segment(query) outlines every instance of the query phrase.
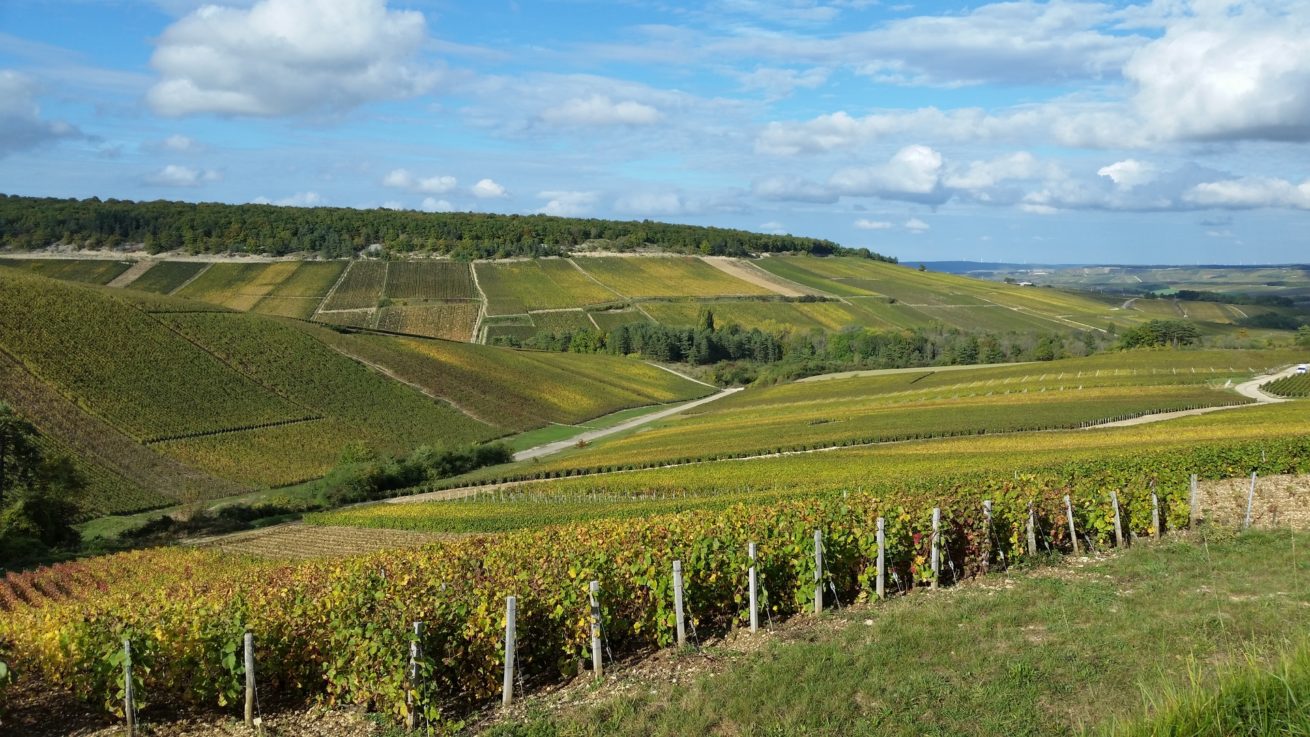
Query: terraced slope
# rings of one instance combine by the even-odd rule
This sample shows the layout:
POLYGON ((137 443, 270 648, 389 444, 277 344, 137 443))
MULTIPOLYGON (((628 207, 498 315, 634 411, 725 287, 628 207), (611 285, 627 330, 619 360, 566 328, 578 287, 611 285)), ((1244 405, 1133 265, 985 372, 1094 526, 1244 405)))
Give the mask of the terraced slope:
POLYGON ((132 262, 94 259, 20 259, 0 258, 0 267, 10 267, 27 271, 34 274, 60 280, 94 284, 106 284, 130 268, 132 262))
POLYGON ((348 335, 324 332, 321 339, 343 353, 380 368, 434 396, 445 399, 474 415, 509 430, 521 431, 552 423, 572 424, 625 408, 693 399, 710 393, 712 389, 642 362, 620 357, 519 351, 439 341, 370 335, 348 335))

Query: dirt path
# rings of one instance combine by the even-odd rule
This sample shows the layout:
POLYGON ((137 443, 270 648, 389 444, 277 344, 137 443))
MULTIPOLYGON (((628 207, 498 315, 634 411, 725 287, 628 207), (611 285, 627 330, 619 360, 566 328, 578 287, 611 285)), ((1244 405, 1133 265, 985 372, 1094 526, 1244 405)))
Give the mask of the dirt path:
POLYGON ((158 263, 158 261, 144 259, 136 261, 125 271, 106 284, 106 286, 113 288, 122 288, 127 286, 134 282, 142 275, 158 263))
POLYGON ((1264 375, 1237 385, 1234 389, 1238 394, 1254 400, 1254 404, 1246 404, 1229 406, 1211 407, 1147 415, 1115 422, 1092 426, 1086 429, 1114 427, 1123 427, 1147 424, 1186 417, 1197 416, 1214 412, 1239 409, 1247 407, 1284 402, 1288 399, 1267 394, 1260 389, 1263 384, 1292 375, 1295 371, 1295 367, 1290 367, 1277 373, 1264 375))
POLYGON ((902 374, 917 373, 931 373, 951 371, 957 371, 1026 365, 1034 362, 1016 362, 1014 363, 979 364, 887 369, 862 370, 822 374, 798 379, 795 383, 813 382, 848 378, 902 374))
POLYGON ((798 297, 817 293, 813 291, 806 291, 799 285, 789 283, 762 270, 750 263, 730 257, 722 257, 704 256, 702 260, 729 275, 754 285, 788 297, 798 297))
POLYGON ((1133 303, 1137 301, 1138 298, 1132 298, 1126 300, 1120 307, 1119 309, 1124 310, 1133 309, 1133 303))
POLYGON ((522 461, 554 454, 575 446, 580 442, 588 442, 632 429, 723 398, 743 390, 739 387, 723 390, 715 394, 630 420, 608 428, 584 432, 570 438, 541 445, 514 454, 514 461, 522 461))

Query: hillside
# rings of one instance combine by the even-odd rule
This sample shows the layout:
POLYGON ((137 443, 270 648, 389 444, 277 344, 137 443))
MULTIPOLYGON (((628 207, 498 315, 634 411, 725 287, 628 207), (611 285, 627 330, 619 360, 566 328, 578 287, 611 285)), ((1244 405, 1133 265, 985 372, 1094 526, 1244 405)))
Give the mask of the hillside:
POLYGON ((110 249, 125 244, 141 244, 151 253, 185 248, 188 252, 272 254, 317 252, 329 257, 349 256, 375 244, 401 253, 414 251, 487 258, 560 254, 595 241, 624 250, 654 248, 671 252, 732 255, 766 252, 838 253, 847 251, 831 241, 785 235, 771 235, 731 229, 652 222, 567 218, 542 215, 503 215, 483 213, 430 213, 389 209, 311 208, 158 201, 145 202, 92 198, 83 200, 39 198, 0 194, 0 246, 26 250, 60 244, 110 249))
MULTIPOLYGON (((713 312, 716 324, 798 338, 815 331, 830 333, 852 328, 881 331, 945 329, 992 335, 1091 334, 1094 340, 1111 341, 1116 334, 1154 318, 1194 322, 1204 335, 1235 340, 1251 336, 1246 321, 1265 314, 1300 314, 1286 308, 1165 299, 1118 299, 1087 293, 1011 284, 913 269, 866 258, 773 255, 754 259, 646 254, 641 256, 583 255, 566 258, 464 262, 426 259, 407 261, 184 261, 146 259, 127 273, 129 262, 0 258, 0 264, 72 280, 85 281, 186 298, 235 310, 306 319, 333 325, 468 342, 518 344, 542 335, 605 334, 629 324, 683 328, 697 325, 705 311, 713 312)), ((1278 335, 1258 328, 1258 336, 1278 335)))
POLYGON ((139 292, 79 286, 0 269, 0 365, 7 377, 0 395, 87 469, 93 483, 81 505, 87 514, 123 512, 184 501, 222 497, 251 488, 284 485, 319 476, 333 466, 344 447, 354 444, 387 454, 404 454, 421 445, 452 446, 490 439, 557 421, 579 421, 625 408, 701 396, 708 388, 634 360, 604 356, 553 355, 539 358, 504 349, 460 346, 452 350, 427 341, 357 340, 311 324, 225 310, 202 303, 139 292), (404 357, 388 369, 388 356, 404 357))

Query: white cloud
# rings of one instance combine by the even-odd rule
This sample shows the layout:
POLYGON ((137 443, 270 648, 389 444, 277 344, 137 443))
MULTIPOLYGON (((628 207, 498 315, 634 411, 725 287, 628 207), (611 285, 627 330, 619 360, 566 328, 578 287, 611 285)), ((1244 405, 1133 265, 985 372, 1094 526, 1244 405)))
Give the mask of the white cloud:
POLYGON ((162 76, 146 96, 155 112, 173 116, 200 113, 259 116, 343 111, 373 100, 403 98, 422 93, 434 85, 438 74, 413 61, 428 37, 422 12, 389 11, 384 0, 261 0, 248 9, 206 4, 163 30, 150 63, 162 76))
POLYGON ((1305 40, 1310 37, 1310 14, 1303 3, 1192 2, 1189 15, 1168 20, 1164 35, 1139 49, 1123 68, 1123 75, 1137 86, 1132 103, 1140 119, 1163 139, 1231 140, 1235 139, 1310 140, 1310 59, 1305 40))
POLYGON ((1111 179, 1115 185, 1123 189, 1128 190, 1156 179, 1156 168, 1150 164, 1132 159, 1126 159, 1101 168, 1097 171, 1098 175, 1111 179))
POLYGON ((1017 152, 990 160, 970 162, 969 166, 953 168, 943 179, 945 186, 955 189, 975 191, 986 189, 1007 181, 1032 179, 1051 175, 1051 167, 1043 165, 1029 152, 1017 152))
POLYGON ((768 221, 758 226, 761 231, 777 235, 782 235, 786 234, 787 230, 785 225, 778 221, 768 221))
POLYGON ((179 187, 195 187, 208 182, 218 181, 222 179, 221 173, 213 170, 203 170, 179 165, 169 164, 158 171, 146 177, 147 183, 158 186, 179 187))
POLYGON ((886 221, 878 221, 862 218, 854 222, 855 227, 862 230, 886 230, 893 227, 893 223, 886 221))
POLYGON ((943 156, 931 147, 920 145, 912 145, 900 149, 887 163, 872 166, 844 168, 833 174, 829 181, 829 187, 835 192, 843 195, 866 196, 875 196, 887 199, 897 199, 943 202, 948 195, 941 191, 941 177, 943 169, 943 156))
POLYGON ((906 229, 916 233, 920 233, 929 230, 931 226, 929 224, 918 218, 909 218, 903 225, 906 229))
POLYGON ((431 197, 426 197, 421 204, 420 209, 426 212, 451 212, 455 210, 454 204, 444 199, 439 199, 431 197))
POLYGON ((318 193, 311 191, 305 191, 275 201, 265 197, 258 197, 251 201, 255 204, 259 204, 296 207, 316 207, 325 204, 322 197, 318 193))
POLYGON ((426 194, 443 194, 453 191, 457 186, 457 178, 450 176, 435 176, 423 178, 416 177, 405 169, 394 169, 384 176, 382 184, 387 187, 399 189, 426 194))
POLYGON ((825 185, 808 179, 784 175, 777 175, 757 179, 752 185, 752 191, 755 196, 769 200, 820 203, 834 203, 839 198, 825 185))
POLYGON ((631 100, 615 102, 605 95, 595 94, 585 98, 573 98, 557 106, 548 108, 541 113, 541 120, 548 124, 562 126, 599 126, 622 125, 636 126, 649 125, 659 122, 662 116, 658 109, 652 106, 631 100))
POLYGON ((199 148, 197 143, 192 139, 186 136, 179 134, 173 134, 162 141, 161 147, 166 150, 181 153, 192 152, 199 148))
POLYGON ((664 216, 682 214, 684 210, 684 204, 680 195, 673 192, 638 192, 621 197, 612 205, 615 211, 622 214, 644 216, 664 216))
POLYGON ((576 217, 589 213, 598 200, 598 193, 586 191, 542 191, 537 196, 549 201, 537 211, 538 213, 564 217, 576 217))
POLYGON ((1197 205, 1222 208, 1243 209, 1274 207, 1310 210, 1310 178, 1298 185, 1286 180, 1277 178, 1249 177, 1237 179, 1202 183, 1197 185, 1183 195, 1184 200, 1197 205))
POLYGON ((65 122, 43 120, 39 108, 36 102, 36 86, 28 76, 11 70, 0 70, 0 157, 62 139, 77 139, 86 137, 75 127, 65 122))
POLYGON ((505 198, 509 194, 505 188, 488 177, 480 180, 472 186, 471 191, 473 195, 481 199, 505 198))
POLYGON ((737 74, 744 90, 760 90, 773 99, 779 99, 787 97, 797 89, 816 89, 825 84, 830 74, 828 68, 816 67, 802 71, 786 68, 761 67, 749 72, 737 74))

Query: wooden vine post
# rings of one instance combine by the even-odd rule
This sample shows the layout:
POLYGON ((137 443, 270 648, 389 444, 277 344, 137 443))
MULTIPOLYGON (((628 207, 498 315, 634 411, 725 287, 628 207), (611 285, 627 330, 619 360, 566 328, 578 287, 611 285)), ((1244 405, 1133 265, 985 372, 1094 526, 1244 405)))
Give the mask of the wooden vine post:
POLYGON ((877 560, 876 583, 876 594, 879 599, 884 599, 886 595, 885 585, 886 581, 886 552, 885 529, 885 521, 884 517, 878 517, 876 523, 877 560))
POLYGON ((1243 527, 1244 530, 1250 528, 1252 523, 1253 505, 1257 479, 1257 472, 1253 471, 1251 477, 1246 508, 1246 512, 1243 527))
POLYGON ((516 596, 506 596, 506 611, 504 669, 502 696, 502 706, 507 707, 511 705, 513 700, 513 684, 515 668, 516 640, 516 596))
POLYGON ((1080 548, 1077 537, 1072 507, 1071 500, 1069 495, 1065 495, 1064 500, 1066 508, 1067 520, 1072 542, 1073 553, 1078 555, 1080 548))
POLYGON ((590 626, 593 674, 595 679, 600 680, 603 676, 603 657, 601 619, 601 610, 599 600, 599 580, 591 580, 589 586, 590 626))
POLYGON ((1189 512, 1189 526, 1195 526, 1198 518, 1198 511, 1197 507, 1198 501, 1198 475, 1194 473, 1190 477, 1189 512))
POLYGON ((756 563, 757 559, 757 544, 751 541, 748 545, 748 553, 750 564, 748 572, 749 594, 749 613, 750 629, 752 633, 758 632, 758 583, 756 563))
POLYGON ((1027 549, 1030 556, 1036 556, 1037 552, 1036 529, 1034 504, 1030 502, 1028 506, 1028 516, 1026 526, 1027 549))
POLYGON ((1111 497, 1114 520, 1114 531, 1116 543, 1116 547, 1122 548, 1124 545, 1124 537, 1122 529, 1122 522, 1120 506, 1117 490, 1111 490, 1111 497))
POLYGON ((1151 495, 1152 503, 1152 522, 1153 534, 1157 540, 1161 539, 1163 533, 1158 494, 1153 491, 1151 495))
POLYGON ((930 559, 932 574, 931 588, 935 590, 939 587, 939 583, 941 571, 940 538, 940 523, 941 511, 939 507, 934 507, 932 511, 932 523, 930 559))
POLYGON ((823 590, 822 586, 823 566, 822 535, 821 530, 816 529, 814 532, 814 557, 815 563, 814 586, 814 610, 815 614, 820 614, 823 610, 823 590))
POLYGON ((412 635, 409 650, 408 682, 406 696, 406 727, 409 732, 416 729, 418 725, 417 708, 415 694, 417 690, 419 674, 418 670, 420 655, 420 640, 422 629, 422 622, 416 621, 412 623, 412 635))
POLYGON ((136 720, 131 649, 130 639, 124 638, 123 644, 124 659, 123 663, 124 693, 124 711, 128 736, 133 737, 136 732, 136 720))
POLYGON ((253 632, 246 631, 243 638, 244 652, 245 684, 245 703, 244 720, 247 727, 254 727, 255 696, 255 674, 253 632))
POLYGON ((676 635, 677 645, 683 648, 686 644, 686 634, 684 616, 683 587, 683 576, 681 560, 674 560, 673 565, 673 577, 676 635))

